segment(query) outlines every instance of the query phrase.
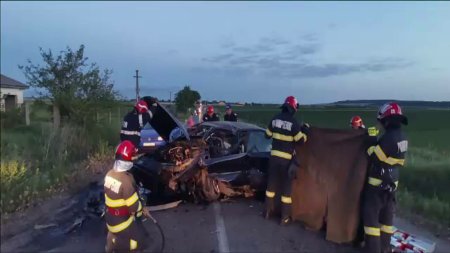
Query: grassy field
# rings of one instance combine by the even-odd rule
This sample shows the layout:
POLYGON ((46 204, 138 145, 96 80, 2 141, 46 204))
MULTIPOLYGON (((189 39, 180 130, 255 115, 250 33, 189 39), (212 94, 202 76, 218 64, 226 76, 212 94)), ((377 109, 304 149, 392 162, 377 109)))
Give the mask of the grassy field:
MULTIPOLYGON (((450 129, 450 110, 438 110, 410 108, 404 108, 404 113, 409 117, 409 125, 404 128, 409 139, 410 149, 408 154, 406 167, 401 171, 400 188, 398 199, 402 211, 418 214, 446 226, 450 226, 450 129)), ((329 128, 335 128, 348 129, 350 118, 355 115, 361 115, 367 127, 376 126, 376 120, 377 108, 349 108, 305 107, 300 109, 297 118, 314 126, 329 128)), ((275 113, 279 112, 279 108, 272 106, 246 106, 233 108, 239 115, 240 119, 265 127, 275 113)), ((218 108, 222 116, 224 108, 218 108)))

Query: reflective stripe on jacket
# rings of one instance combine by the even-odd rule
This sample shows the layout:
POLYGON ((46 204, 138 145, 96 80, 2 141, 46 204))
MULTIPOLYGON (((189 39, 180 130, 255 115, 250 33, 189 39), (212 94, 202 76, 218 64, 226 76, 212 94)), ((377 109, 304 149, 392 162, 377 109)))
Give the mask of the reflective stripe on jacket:
POLYGON ((110 170, 105 177, 104 189, 105 193, 105 204, 108 210, 108 211, 105 215, 108 230, 113 233, 121 232, 130 226, 134 220, 134 213, 138 216, 142 215, 142 205, 138 193, 136 184, 132 175, 127 172, 119 172, 114 170, 110 170), (129 215, 126 215, 126 210, 128 210, 129 215))
POLYGON ((293 115, 287 112, 282 112, 274 117, 269 124, 267 128, 265 133, 267 138, 273 138, 271 155, 274 156, 285 159, 290 160, 292 159, 292 155, 294 151, 295 143, 300 141, 305 142, 307 141, 307 137, 301 130, 300 124, 297 121, 293 116, 293 115))

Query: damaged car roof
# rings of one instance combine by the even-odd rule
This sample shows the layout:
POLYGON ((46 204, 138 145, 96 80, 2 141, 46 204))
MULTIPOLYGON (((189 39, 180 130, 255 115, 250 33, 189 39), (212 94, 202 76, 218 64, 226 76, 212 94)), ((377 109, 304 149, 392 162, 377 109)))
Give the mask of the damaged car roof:
POLYGON ((264 129, 255 125, 247 123, 241 122, 218 121, 213 121, 211 122, 205 122, 201 123, 201 125, 206 126, 228 130, 234 132, 241 130, 260 130, 264 131, 264 129))

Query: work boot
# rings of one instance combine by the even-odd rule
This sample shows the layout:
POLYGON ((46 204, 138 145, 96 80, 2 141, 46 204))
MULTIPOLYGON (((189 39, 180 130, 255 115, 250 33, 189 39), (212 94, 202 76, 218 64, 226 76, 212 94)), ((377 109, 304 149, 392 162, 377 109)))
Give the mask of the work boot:
POLYGON ((380 240, 381 244, 381 252, 384 253, 392 253, 393 251, 391 247, 390 241, 391 239, 392 234, 381 232, 380 240))
POLYGON ((282 218, 280 224, 281 226, 285 226, 290 224, 292 221, 291 217, 284 217, 286 218, 282 218))

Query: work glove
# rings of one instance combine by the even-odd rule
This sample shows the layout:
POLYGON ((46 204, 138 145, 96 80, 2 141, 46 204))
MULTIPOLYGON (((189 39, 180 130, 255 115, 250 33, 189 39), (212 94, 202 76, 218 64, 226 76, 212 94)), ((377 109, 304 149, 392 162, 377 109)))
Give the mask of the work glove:
POLYGON ((142 101, 143 99, 147 104, 150 107, 156 107, 158 102, 157 98, 149 96, 144 96, 146 97, 142 97, 142 101))
POLYGON ((379 130, 375 127, 369 127, 367 130, 368 135, 372 137, 374 137, 378 136, 379 132, 379 130))
POLYGON ((391 192, 394 192, 397 188, 397 186, 392 178, 391 173, 392 173, 392 169, 388 168, 390 169, 381 168, 379 177, 382 181, 381 185, 380 183, 380 187, 383 191, 384 190, 391 192))
POLYGON ((310 125, 308 123, 304 123, 301 127, 301 130, 304 134, 308 136, 310 132, 310 125))
POLYGON ((151 216, 150 211, 148 206, 144 206, 142 212, 144 216, 145 217, 150 218, 151 216))
POLYGON ((149 96, 146 96, 142 98, 147 104, 149 108, 148 113, 150 116, 150 118, 154 118, 153 117, 156 112, 156 110, 158 103, 158 102, 157 98, 149 96))

